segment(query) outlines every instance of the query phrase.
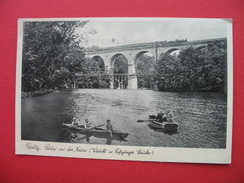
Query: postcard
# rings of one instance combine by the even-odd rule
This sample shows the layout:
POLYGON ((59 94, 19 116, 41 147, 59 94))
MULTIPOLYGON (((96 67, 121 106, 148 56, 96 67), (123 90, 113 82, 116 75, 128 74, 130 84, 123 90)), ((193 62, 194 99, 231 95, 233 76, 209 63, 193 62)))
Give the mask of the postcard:
POLYGON ((19 19, 18 24, 16 89, 16 154, 96 159, 162 162, 205 163, 227 164, 231 163, 232 133, 233 83, 233 64, 232 19, 174 18, 119 18, 69 18, 19 19))

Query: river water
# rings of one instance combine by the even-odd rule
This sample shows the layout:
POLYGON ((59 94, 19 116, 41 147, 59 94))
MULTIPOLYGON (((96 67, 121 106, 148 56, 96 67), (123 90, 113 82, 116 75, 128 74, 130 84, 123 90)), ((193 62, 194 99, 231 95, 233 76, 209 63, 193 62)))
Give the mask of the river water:
POLYGON ((84 136, 84 134, 75 134, 66 130, 61 124, 69 122, 70 117, 74 116, 79 124, 83 124, 86 117, 94 126, 104 124, 109 118, 114 129, 129 133, 125 141, 121 141, 113 140, 111 145, 140 146, 169 147, 200 148, 226 148, 226 121, 227 108, 226 95, 219 93, 203 93, 171 92, 161 92, 149 90, 120 90, 98 89, 76 89, 78 90, 63 91, 51 93, 42 96, 22 99, 21 134, 23 140, 28 140, 58 142, 65 142, 91 144, 106 144, 107 140, 102 138, 90 137, 89 142, 84 136), (172 110, 175 120, 179 125, 179 129, 178 133, 169 135, 163 132, 155 131, 148 126, 148 122, 137 123, 138 119, 147 119, 148 115, 155 114, 164 110, 172 110))

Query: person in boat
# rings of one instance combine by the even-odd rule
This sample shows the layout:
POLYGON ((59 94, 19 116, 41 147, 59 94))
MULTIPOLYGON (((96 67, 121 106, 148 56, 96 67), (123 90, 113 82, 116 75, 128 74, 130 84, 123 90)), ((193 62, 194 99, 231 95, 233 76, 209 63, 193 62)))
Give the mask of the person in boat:
POLYGON ((169 112, 168 115, 167 121, 170 122, 175 122, 174 117, 172 112, 169 112))
POLYGON ((156 121, 161 123, 167 121, 167 116, 162 112, 158 114, 156 118, 156 121))
POLYGON ((89 129, 93 128, 93 125, 90 123, 89 123, 88 119, 85 119, 84 127, 87 129, 89 129))
POLYGON ((76 121, 75 117, 73 117, 72 121, 72 125, 73 125, 77 126, 78 124, 76 121))
POLYGON ((114 131, 112 125, 111 126, 110 121, 109 118, 106 122, 106 124, 107 122, 106 127, 109 132, 111 137, 113 137, 112 132, 114 131))

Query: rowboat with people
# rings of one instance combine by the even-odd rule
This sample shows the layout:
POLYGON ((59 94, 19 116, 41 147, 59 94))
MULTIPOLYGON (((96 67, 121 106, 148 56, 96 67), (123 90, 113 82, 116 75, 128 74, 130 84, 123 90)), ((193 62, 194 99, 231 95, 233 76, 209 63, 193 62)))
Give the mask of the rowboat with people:
POLYGON ((154 128, 159 129, 167 133, 174 133, 178 132, 179 124, 172 120, 167 120, 163 121, 157 120, 156 116, 154 115, 149 115, 149 125, 154 128))
POLYGON ((172 114, 169 114, 165 115, 164 113, 160 113, 156 116, 157 115, 149 115, 149 116, 147 120, 137 120, 137 122, 149 122, 149 126, 154 129, 158 131, 162 131, 169 134, 170 133, 177 133, 179 128, 179 127, 178 123, 175 122, 173 117, 172 114))
POLYGON ((75 125, 71 124, 63 123, 63 126, 71 130, 71 131, 78 132, 84 134, 88 137, 92 136, 100 138, 112 138, 118 140, 124 140, 129 134, 127 133, 115 130, 111 132, 106 129, 100 128, 98 128, 105 125, 100 125, 90 128, 85 128, 85 126, 83 125, 75 125))

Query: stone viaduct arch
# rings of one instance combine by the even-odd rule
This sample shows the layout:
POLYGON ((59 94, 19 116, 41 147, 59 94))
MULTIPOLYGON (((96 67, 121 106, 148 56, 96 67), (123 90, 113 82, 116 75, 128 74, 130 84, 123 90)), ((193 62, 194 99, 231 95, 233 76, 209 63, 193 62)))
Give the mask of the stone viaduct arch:
POLYGON ((95 51, 86 52, 86 56, 90 58, 94 57, 98 57, 98 56, 103 59, 105 67, 105 73, 108 74, 113 74, 114 65, 113 60, 113 58, 117 55, 124 55, 127 60, 128 64, 128 77, 129 75, 128 84, 128 89, 137 89, 136 67, 136 61, 139 57, 145 53, 151 53, 157 61, 162 55, 169 54, 172 52, 176 50, 180 50, 191 46, 196 49, 202 49, 208 45, 210 43, 217 41, 222 41, 226 42, 228 38, 218 38, 216 39, 212 39, 192 41, 183 40, 169 41, 170 42, 164 41, 145 43, 134 44, 119 46, 103 48, 99 49, 95 51), (134 77, 129 77, 132 76, 134 77))
POLYGON ((99 67, 103 70, 101 71, 105 71, 105 64, 103 59, 98 55, 94 56, 91 58, 97 61, 98 61, 99 67))

